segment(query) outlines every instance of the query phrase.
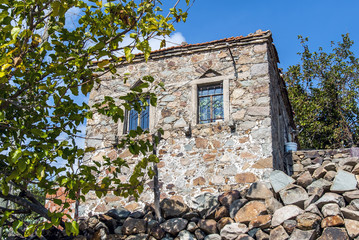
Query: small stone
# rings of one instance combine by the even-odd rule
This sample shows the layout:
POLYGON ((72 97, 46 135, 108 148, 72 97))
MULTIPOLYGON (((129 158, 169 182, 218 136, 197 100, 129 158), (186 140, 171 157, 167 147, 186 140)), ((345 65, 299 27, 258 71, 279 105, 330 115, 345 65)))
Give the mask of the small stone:
POLYGON ((122 227, 122 233, 125 235, 133 235, 146 232, 146 221, 142 219, 127 218, 122 227))
POLYGON ((336 192, 344 192, 354 190, 356 190, 357 182, 357 181, 354 174, 344 171, 338 171, 337 174, 334 179, 333 184, 330 189, 331 191, 336 192))
POLYGON ((231 218, 234 218, 239 209, 247 203, 249 201, 246 199, 238 199, 236 200, 230 205, 229 212, 231 218))
POLYGON ((328 189, 331 187, 332 183, 324 179, 319 179, 313 182, 309 185, 308 185, 306 189, 307 189, 309 195, 317 194, 319 189, 319 191, 325 190, 324 191, 330 190, 328 189))
POLYGON ((329 163, 324 166, 325 170, 330 171, 336 171, 336 164, 334 163, 329 163))
POLYGON ((323 177, 324 177, 324 175, 328 172, 323 168, 325 167, 321 166, 319 167, 313 172, 312 177, 315 179, 319 179, 323 177))
POLYGON ((294 230, 296 228, 297 224, 296 220, 285 220, 282 225, 288 234, 291 234, 294 230))
POLYGON ((269 190, 265 183, 261 182, 254 182, 250 187, 247 193, 246 198, 250 200, 264 200, 268 198, 273 197, 273 195, 272 191, 269 190))
POLYGON ((217 222, 218 221, 221 219, 225 217, 229 217, 229 212, 227 208, 228 207, 222 206, 218 208, 217 207, 214 218, 217 222))
POLYGON ((260 215, 266 214, 267 212, 267 210, 265 206, 262 202, 258 201, 252 201, 248 203, 241 208, 239 210, 236 214, 234 218, 235 221, 237 222, 244 223, 248 223, 255 218, 260 215))
POLYGON ((357 220, 359 219, 359 211, 350 210, 349 208, 343 207, 340 209, 344 217, 344 218, 348 219, 357 220))
POLYGON ((106 214, 107 215, 117 220, 122 221, 120 220, 125 219, 132 213, 126 209, 122 207, 119 207, 114 209, 109 210, 106 214))
POLYGON ((162 230, 164 230, 169 233, 173 235, 174 235, 185 229, 187 225, 188 221, 188 220, 180 218, 174 218, 170 219, 159 225, 164 229, 162 230))
POLYGON ((256 233, 255 236, 257 240, 269 240, 269 235, 261 230, 260 228, 256 233))
POLYGON ((308 195, 304 188, 301 187, 296 185, 288 185, 286 188, 282 189, 279 193, 282 200, 285 205, 289 205, 291 204, 296 205, 302 208, 303 208, 304 202, 304 201, 308 199, 308 195))
POLYGON ((311 173, 312 173, 317 169, 322 166, 318 163, 310 165, 309 165, 305 167, 305 170, 307 170, 311 173))
POLYGON ((297 227, 302 230, 307 230, 316 229, 316 228, 319 224, 321 220, 321 217, 315 214, 308 212, 306 212, 302 214, 297 216, 296 218, 297 222, 297 227))
POLYGON ((194 240, 196 239, 194 235, 188 231, 187 230, 184 230, 180 231, 177 237, 180 239, 178 240, 194 240))
POLYGON ((355 199, 359 199, 359 190, 354 190, 356 191, 345 192, 343 195, 345 199, 349 202, 355 199))
POLYGON ((279 225, 279 226, 275 228, 270 231, 270 239, 277 240, 287 240, 289 237, 289 235, 288 235, 283 227, 284 226, 279 225))
POLYGON ((248 183, 252 183, 257 181, 258 179, 256 175, 252 173, 248 172, 246 172, 244 173, 236 174, 235 176, 235 180, 236 182, 241 184, 248 183))
POLYGON ((199 229, 198 228, 195 232, 195 235, 198 240, 203 240, 205 237, 206 236, 204 232, 199 229))
POLYGON ((338 204, 334 203, 327 203, 329 204, 325 204, 322 208, 321 211, 324 217, 339 215, 341 214, 340 207, 339 208, 338 204))
POLYGON ((201 219, 198 223, 198 227, 207 234, 213 234, 217 233, 217 222, 215 220, 211 219, 205 219, 207 220, 201 219))
POLYGON ((340 159, 339 164, 340 166, 344 166, 345 165, 353 167, 357 164, 359 163, 359 158, 357 157, 350 157, 346 158, 340 159))
POLYGON ((335 171, 328 171, 323 178, 328 181, 332 181, 335 177, 336 173, 335 171))
POLYGON ((278 192, 294 182, 295 182, 295 180, 287 175, 283 172, 279 170, 275 170, 271 172, 270 177, 270 182, 275 192, 278 192))
POLYGON ((185 204, 179 201, 165 198, 160 203, 161 213, 162 213, 164 218, 167 219, 171 218, 182 217, 185 213, 189 212, 190 208, 185 204))
POLYGON ((316 235, 316 234, 315 230, 303 231, 305 230, 295 229, 291 235, 290 238, 290 240, 314 240, 316 235))
POLYGON ((187 125, 186 121, 182 118, 181 118, 175 122, 173 126, 175 128, 186 127, 187 125))
POLYGON ((155 238, 157 239, 161 239, 165 236, 166 232, 158 225, 158 222, 157 224, 151 227, 149 231, 149 234, 155 238))
POLYGON ((277 210, 282 207, 284 206, 278 201, 278 200, 273 197, 265 199, 265 204, 267 209, 270 214, 272 214, 277 210))
POLYGON ((318 208, 315 204, 310 204, 305 210, 306 212, 310 212, 322 217, 322 215, 318 208))
POLYGON ((279 209, 273 214, 271 226, 275 227, 281 224, 286 220, 294 218, 299 215, 303 213, 304 211, 297 206, 293 205, 288 205, 279 209))
POLYGON ((341 195, 334 193, 333 193, 327 192, 329 193, 325 193, 315 204, 320 208, 326 204, 329 203, 335 203, 339 205, 340 207, 344 207, 345 206, 345 202, 343 197, 341 195))
POLYGON ((352 174, 359 175, 359 163, 357 164, 356 164, 352 171, 352 174))
POLYGON ((211 234, 207 235, 204 239, 205 240, 221 240, 221 236, 218 234, 211 234))
POLYGON ((196 209, 201 212, 202 211, 206 209, 208 209, 219 204, 218 199, 219 198, 209 193, 204 193, 194 198, 193 202, 196 209))
POLYGON ((233 223, 231 224, 225 225, 220 232, 220 236, 224 239, 228 240, 232 240, 237 238, 239 234, 245 233, 248 232, 248 229, 246 225, 245 224, 237 223, 233 223))
POLYGON ((194 222, 190 222, 189 224, 188 222, 187 229, 189 232, 193 232, 198 228, 196 223, 194 222))
POLYGON ((303 187, 307 187, 309 185, 313 182, 313 179, 309 171, 305 171, 304 173, 297 178, 297 184, 303 187))
POLYGON ((310 205, 316 202, 321 196, 317 194, 313 194, 315 195, 311 195, 308 199, 304 201, 304 209, 308 207, 310 205))
POLYGON ((238 240, 254 240, 252 237, 247 234, 242 234, 238 235, 239 236, 235 239, 238 240))
POLYGON ((217 229, 220 231, 225 225, 229 224, 234 223, 234 220, 232 218, 228 217, 225 217, 221 219, 217 222, 217 229))
POLYGON ((140 233, 142 234, 140 234, 129 236, 125 239, 127 240, 144 240, 148 239, 148 234, 140 233))
POLYGON ((351 201, 348 207, 350 210, 359 211, 359 199, 355 199, 351 201))
POLYGON ((332 227, 328 227, 323 230, 321 237, 318 238, 318 240, 345 240, 349 239, 345 229, 344 228, 332 227))
POLYGON ((321 223, 321 227, 323 228, 330 227, 336 227, 344 225, 344 220, 338 215, 334 215, 336 216, 329 216, 323 219, 321 223))
POLYGON ((240 198, 240 194, 239 191, 235 190, 233 190, 224 193, 218 197, 218 200, 222 205, 227 206, 229 207, 233 202, 233 201, 238 199, 240 198))
POLYGON ((345 223, 345 227, 348 233, 350 238, 354 238, 358 236, 359 236, 359 221, 349 219, 345 219, 344 221, 345 223))
POLYGON ((249 226, 248 224, 249 229, 257 228, 261 228, 261 229, 270 227, 271 221, 271 215, 260 215, 250 221, 249 226))

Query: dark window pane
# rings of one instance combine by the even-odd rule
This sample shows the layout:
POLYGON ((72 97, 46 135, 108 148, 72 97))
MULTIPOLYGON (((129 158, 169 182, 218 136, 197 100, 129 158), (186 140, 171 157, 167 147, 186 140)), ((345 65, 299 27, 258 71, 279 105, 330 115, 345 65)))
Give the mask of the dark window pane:
POLYGON ((140 120, 140 127, 144 130, 150 129, 149 128, 149 106, 145 106, 147 107, 143 110, 142 109, 140 120))
POLYGON ((135 130, 137 129, 138 121, 138 112, 136 110, 132 109, 131 110, 129 116, 129 130, 135 130))
POLYGON ((204 123, 206 121, 211 119, 211 105, 210 107, 211 100, 210 102, 210 97, 201 97, 199 100, 199 119, 200 123, 204 123))
POLYGON ((214 119, 222 119, 224 118, 223 109, 223 95, 216 95, 218 96, 213 96, 213 105, 214 119))
POLYGON ((221 87, 217 87, 215 90, 215 94, 223 94, 223 88, 221 87))

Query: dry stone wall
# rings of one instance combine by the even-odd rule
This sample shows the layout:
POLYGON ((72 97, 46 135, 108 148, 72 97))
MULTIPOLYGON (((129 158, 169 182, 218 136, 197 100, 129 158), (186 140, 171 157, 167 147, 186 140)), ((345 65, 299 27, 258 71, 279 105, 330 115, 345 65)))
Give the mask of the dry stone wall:
MULTIPOLYGON (((156 80, 164 82, 165 90, 157 90, 158 106, 150 108, 150 132, 160 128, 164 130, 163 139, 158 148, 160 161, 158 165, 161 191, 161 198, 171 198, 189 203, 192 197, 205 192, 211 193, 222 192, 247 186, 259 179, 268 178, 273 166, 273 161, 277 163, 280 159, 272 159, 272 110, 270 105, 274 97, 278 99, 282 97, 278 92, 269 91, 277 86, 279 75, 276 66, 278 60, 275 55, 270 32, 260 32, 242 39, 224 42, 209 43, 205 45, 178 48, 151 55, 154 57, 146 63, 139 60, 118 70, 122 73, 129 73, 127 82, 125 85, 120 78, 112 79, 111 75, 105 76, 101 85, 94 88, 90 96, 89 105, 99 102, 107 95, 117 99, 145 75, 152 75, 156 80), (196 86, 213 82, 223 82, 225 120, 207 124, 197 124, 196 119, 196 86)), ((90 165, 92 160, 101 161, 104 155, 112 159, 119 157, 126 159, 130 164, 137 162, 138 156, 133 156, 128 150, 110 148, 116 136, 122 137, 123 126, 101 116, 95 114, 94 118, 87 121, 87 147, 97 147, 97 151, 86 156, 84 163, 90 165)), ((86 215, 90 212, 105 212, 117 206, 125 206, 131 210, 138 208, 138 203, 110 195, 100 200, 90 192, 87 202, 81 205, 80 213, 86 215)), ((146 186, 145 192, 141 195, 140 202, 152 202, 151 181, 146 186)), ((288 128, 287 123, 281 122, 274 128, 288 128)), ((283 114, 287 114, 284 106, 278 105, 274 109, 280 109, 283 114)), ((125 172, 120 178, 126 182, 129 173, 125 172)), ((99 179, 109 173, 104 171, 99 179)), ((283 152, 284 148, 278 150, 283 152)))
POLYGON ((298 162, 309 162, 291 176, 286 175, 283 171, 276 170, 271 173, 267 182, 258 181, 243 189, 235 189, 222 193, 204 193, 190 199, 192 208, 182 201, 166 198, 161 201, 161 220, 156 218, 152 204, 138 211, 130 211, 122 207, 114 208, 103 214, 81 219, 80 224, 80 235, 74 239, 100 239, 153 240, 157 239, 176 240, 235 240, 265 240, 273 239, 277 240, 294 239, 298 240, 309 239, 332 240, 359 239, 359 157, 354 157, 351 149, 343 149, 341 150, 299 151, 292 154, 294 159, 298 162))

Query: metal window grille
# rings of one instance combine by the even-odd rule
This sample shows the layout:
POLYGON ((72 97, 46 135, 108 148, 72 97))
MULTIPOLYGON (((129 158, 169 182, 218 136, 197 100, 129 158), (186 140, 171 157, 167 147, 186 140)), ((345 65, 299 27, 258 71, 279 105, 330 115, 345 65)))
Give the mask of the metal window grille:
MULTIPOLYGON (((139 126, 144 130, 148 130, 149 128, 149 105, 145 107, 147 108, 142 109, 141 113, 140 114, 134 109, 132 109, 128 112, 126 112, 126 120, 124 126, 124 132, 128 133, 131 130, 137 130, 138 125, 139 126)), ((149 103, 149 99, 147 99, 148 104, 149 103)))
POLYGON ((223 87, 222 82, 218 84, 201 86, 198 87, 198 123, 207 123, 214 122, 218 120, 224 120, 223 101, 223 87))

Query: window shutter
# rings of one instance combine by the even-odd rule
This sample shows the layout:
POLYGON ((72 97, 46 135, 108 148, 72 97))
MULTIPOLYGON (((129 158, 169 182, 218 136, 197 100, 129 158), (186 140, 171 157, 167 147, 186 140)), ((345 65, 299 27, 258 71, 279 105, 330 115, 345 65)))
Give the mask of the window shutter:
POLYGON ((136 110, 132 109, 130 110, 129 119, 129 131, 132 130, 136 130, 138 125, 138 112, 136 110))

